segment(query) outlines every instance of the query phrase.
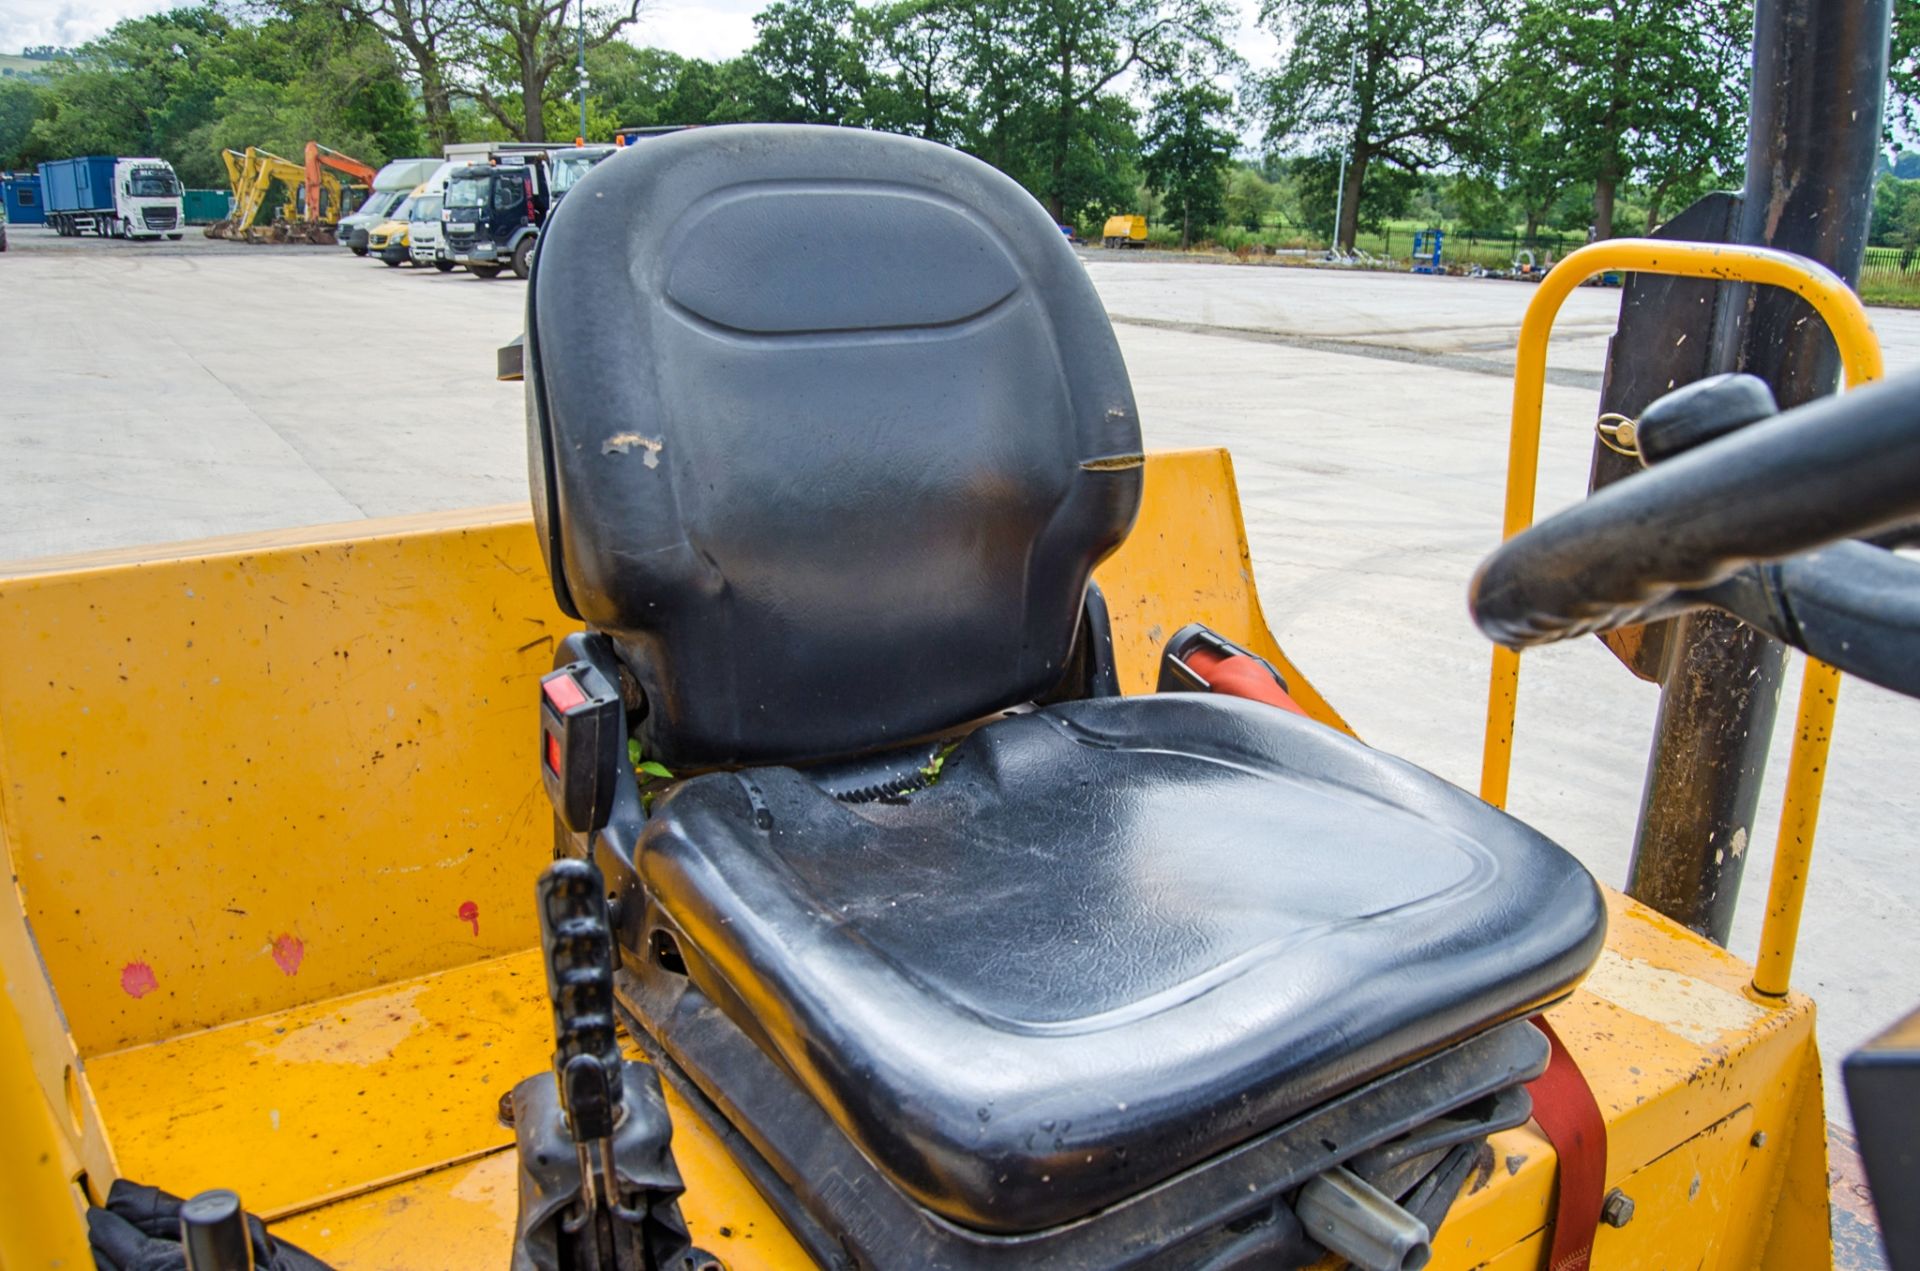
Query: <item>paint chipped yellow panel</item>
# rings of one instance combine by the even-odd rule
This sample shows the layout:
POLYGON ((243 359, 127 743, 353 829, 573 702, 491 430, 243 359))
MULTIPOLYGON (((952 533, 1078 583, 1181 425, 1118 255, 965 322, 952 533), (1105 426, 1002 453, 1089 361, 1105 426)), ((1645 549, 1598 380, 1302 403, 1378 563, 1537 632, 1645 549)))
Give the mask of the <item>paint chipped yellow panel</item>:
POLYGON ((256 548, 233 542, 175 557, 0 579, 0 808, 39 947, 81 1050, 87 1055, 310 1002, 523 948, 535 937, 529 885, 549 850, 551 818, 533 759, 537 704, 532 685, 567 625, 554 607, 529 522, 516 516, 433 529, 378 527, 350 540, 256 548))
POLYGON ((124 1175, 183 1195, 214 1186, 234 1188, 251 1211, 272 1217, 501 1148, 512 1140, 497 1118, 497 1099, 519 1081, 549 1066, 552 1043, 544 976, 537 951, 530 950, 370 991, 93 1058, 88 1065, 96 1097, 124 1175))
POLYGON ((1123 693, 1152 692, 1157 682, 1159 660, 1167 639, 1182 627, 1198 621, 1277 665, 1294 698, 1312 717, 1349 733, 1351 729, 1302 672, 1279 650, 1260 608, 1231 459, 1224 448, 1153 453, 1146 457, 1142 508, 1128 539, 1095 573, 1111 613, 1116 661, 1123 693))

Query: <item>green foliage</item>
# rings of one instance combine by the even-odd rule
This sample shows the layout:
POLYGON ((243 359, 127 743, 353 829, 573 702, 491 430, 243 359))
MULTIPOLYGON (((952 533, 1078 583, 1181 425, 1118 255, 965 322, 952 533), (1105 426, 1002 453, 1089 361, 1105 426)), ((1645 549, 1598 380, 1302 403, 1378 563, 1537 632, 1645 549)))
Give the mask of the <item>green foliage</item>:
POLYGON ((297 159, 310 138, 375 164, 400 154, 417 153, 422 143, 416 110, 388 45, 368 29, 341 24, 331 12, 310 7, 289 8, 254 25, 205 4, 123 22, 55 67, 29 142, 40 158, 85 154, 152 155, 170 160, 187 186, 225 186, 227 177, 218 151, 255 145, 297 159))
POLYGON ((10 81, 0 84, 0 168, 13 169, 25 167, 45 158, 56 157, 43 152, 33 141, 33 127, 45 108, 46 92, 40 86, 24 82, 10 81))
POLYGON ((1533 167, 1541 187, 1581 183, 1592 189, 1599 234, 1613 232, 1615 191, 1628 180, 1648 190, 1644 222, 1631 228, 1649 230, 1669 205, 1677 205, 1741 159, 1745 131, 1746 70, 1753 12, 1747 0, 1531 0, 1518 23, 1508 63, 1510 113, 1529 116, 1538 131, 1526 153, 1510 160, 1508 166, 1533 167))
MULTIPOLYGON (((1290 221, 1307 229, 1316 241, 1325 244, 1335 236, 1335 213, 1341 155, 1337 152, 1329 151, 1293 159, 1288 166, 1289 194, 1280 201, 1283 212, 1290 221)), ((1345 218, 1352 233, 1378 233, 1387 222, 1405 215, 1421 181, 1417 173, 1381 165, 1366 180, 1356 209, 1349 203, 1345 218)))
POLYGON ((1444 218, 1456 222, 1464 232, 1506 234, 1513 225, 1513 201, 1497 182, 1481 174, 1457 174, 1447 180, 1438 203, 1438 211, 1444 218))
POLYGON ((867 96, 873 84, 866 60, 866 22, 853 0, 775 0, 754 18, 757 37, 747 56, 763 75, 767 91, 759 104, 767 121, 859 126, 866 122, 867 96))
POLYGON ((1903 137, 1910 141, 1920 134, 1920 0, 1893 0, 1889 63, 1889 90, 1886 105, 1885 130, 1890 138, 1903 137))
MULTIPOLYGON (((207 5, 124 21, 106 35, 76 50, 69 61, 54 63, 44 111, 33 127, 33 137, 44 153, 54 157, 87 154, 151 155, 187 161, 193 134, 213 123, 224 80, 238 71, 227 54, 235 25, 214 7, 207 5)), ((207 155, 198 168, 218 167, 217 156, 207 155)))
POLYGON ((1406 177, 1449 161, 1464 151, 1478 110, 1494 91, 1498 52, 1509 21, 1509 0, 1377 0, 1360 7, 1347 0, 1263 0, 1260 19, 1280 40, 1285 51, 1278 69, 1250 88, 1251 103, 1265 116, 1270 147, 1320 156, 1348 156, 1348 175, 1338 242, 1350 248, 1357 228, 1407 191, 1382 198, 1368 194, 1367 184, 1377 168, 1406 177))
POLYGON ((423 4, 453 4, 456 18, 439 52, 453 87, 467 94, 515 138, 528 141, 567 140, 576 135, 578 125, 578 48, 596 49, 608 43, 638 18, 639 0, 424 0, 423 4), (557 108, 568 101, 575 105, 571 114, 557 108))
POLYGON ((965 48, 961 12, 966 0, 897 0, 864 11, 866 26, 881 57, 868 90, 868 117, 874 127, 951 144, 960 136, 970 104, 963 78, 965 48))
POLYGON ((1181 246, 1190 246, 1195 232, 1216 225, 1225 216, 1226 170, 1236 143, 1235 134, 1217 122, 1228 115, 1233 99, 1206 83, 1166 89, 1156 99, 1148 126, 1147 147, 1141 169, 1150 187, 1165 196, 1169 210, 1181 223, 1181 246))
POLYGON ((1920 180, 1906 180, 1895 177, 1885 177, 1878 182, 1875 189, 1870 222, 1869 241, 1873 246, 1893 247, 1908 250, 1920 247, 1920 180))
MULTIPOLYGON (((640 48, 617 40, 589 52, 587 61, 591 109, 611 120, 611 127, 645 127, 742 122, 759 118, 758 106, 770 91, 759 78, 756 68, 743 59, 720 63, 686 58, 660 49, 640 48)), ((595 136, 607 136, 611 128, 595 136)))
POLYGON ((1228 175, 1223 200, 1226 220, 1250 233, 1257 233, 1263 226, 1276 204, 1276 190, 1258 169, 1244 165, 1233 167, 1228 175))

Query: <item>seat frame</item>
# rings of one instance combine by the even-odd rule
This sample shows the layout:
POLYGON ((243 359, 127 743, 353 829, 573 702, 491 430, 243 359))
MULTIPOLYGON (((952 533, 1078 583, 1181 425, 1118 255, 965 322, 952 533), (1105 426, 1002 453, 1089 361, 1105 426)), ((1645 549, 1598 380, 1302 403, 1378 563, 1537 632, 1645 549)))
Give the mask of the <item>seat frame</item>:
MULTIPOLYGON (((649 957, 629 960, 616 978, 620 1010, 642 1050, 823 1267, 926 1267, 969 1271, 1036 1266, 1054 1269, 1157 1267, 1232 1269, 1306 1267, 1326 1258, 1326 1250, 1306 1234, 1292 1204, 1302 1184, 1342 1164, 1373 1181, 1402 1155, 1378 1150, 1419 1138, 1413 1169, 1396 1171, 1404 1184, 1385 1184, 1399 1197, 1438 1166, 1449 1149, 1464 1145, 1477 1154, 1487 1134, 1523 1123, 1532 1112, 1523 1085, 1545 1070, 1547 1040, 1528 1020, 1512 1020, 1367 1083, 1085 1219, 1017 1236, 980 1232, 943 1218, 910 1199, 856 1149, 814 1099, 686 976, 649 957)), ((1443 1187, 1424 1215, 1435 1228, 1459 1189, 1443 1187)), ((649 909, 650 931, 672 930, 663 913, 649 909)))

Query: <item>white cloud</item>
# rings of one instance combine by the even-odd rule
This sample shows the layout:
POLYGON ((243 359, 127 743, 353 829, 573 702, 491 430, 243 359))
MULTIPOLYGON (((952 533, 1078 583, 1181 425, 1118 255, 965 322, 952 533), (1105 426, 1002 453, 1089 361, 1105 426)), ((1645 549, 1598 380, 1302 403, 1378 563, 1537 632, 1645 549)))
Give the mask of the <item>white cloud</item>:
POLYGON ((120 20, 172 7, 170 0, 66 0, 55 5, 41 0, 0 0, 0 52, 18 52, 24 48, 39 45, 74 46, 103 34, 120 20))
POLYGON ((625 37, 634 44, 664 48, 680 55, 708 60, 725 60, 745 51, 754 39, 753 15, 763 6, 758 0, 663 0, 643 12, 640 22, 625 37))

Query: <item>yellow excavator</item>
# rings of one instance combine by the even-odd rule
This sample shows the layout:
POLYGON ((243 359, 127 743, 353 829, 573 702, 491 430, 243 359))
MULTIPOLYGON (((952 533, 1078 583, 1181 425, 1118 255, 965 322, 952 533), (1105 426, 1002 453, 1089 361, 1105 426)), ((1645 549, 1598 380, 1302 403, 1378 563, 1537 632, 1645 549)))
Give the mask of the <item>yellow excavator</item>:
POLYGON ((243 153, 229 149, 221 152, 233 192, 233 206, 229 216, 205 228, 205 236, 255 243, 304 243, 331 245, 336 241, 333 228, 369 186, 375 169, 357 160, 314 142, 307 143, 305 163, 297 163, 260 148, 248 147, 243 153), (273 206, 272 196, 277 186, 282 195, 278 206, 273 206))
MULTIPOLYGON (((0 892, 0 1260, 7 1268, 840 1269, 1687 1268, 1866 1271, 1877 1253, 1829 1209, 1827 1111, 1812 1003, 1791 972, 1841 671, 1920 695, 1920 565, 1893 553, 1920 518, 1920 379, 1882 383, 1879 345, 1853 291, 1879 137, 1888 4, 1759 0, 1747 190, 1698 203, 1658 237, 1597 243, 1564 259, 1532 294, 1518 340, 1504 543, 1461 588, 1494 654, 1480 798, 1360 741, 1265 624, 1226 452, 1146 453, 1120 347, 1081 264, 1037 201, 957 150, 849 129, 707 127, 649 141, 590 171, 541 235, 521 340, 499 351, 501 378, 525 380, 531 503, 20 563, 0 573, 0 818, 14 883, 0 892), (1634 870, 1620 891, 1504 811, 1522 647, 1600 633, 1664 699, 1634 870), (1546 344, 1556 311, 1585 277, 1628 276, 1596 429, 1592 498, 1532 527, 1546 344), (1776 677, 1790 647, 1810 657, 1757 957, 1723 947, 1750 835, 1776 677), (772 246, 792 223, 819 226, 805 253, 772 246)), ((1848 1059, 1848 1088, 1892 1266, 1920 1257, 1920 1016, 1848 1059)))

